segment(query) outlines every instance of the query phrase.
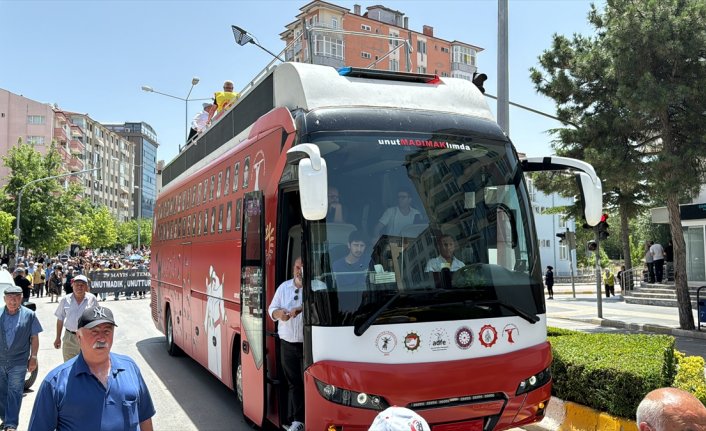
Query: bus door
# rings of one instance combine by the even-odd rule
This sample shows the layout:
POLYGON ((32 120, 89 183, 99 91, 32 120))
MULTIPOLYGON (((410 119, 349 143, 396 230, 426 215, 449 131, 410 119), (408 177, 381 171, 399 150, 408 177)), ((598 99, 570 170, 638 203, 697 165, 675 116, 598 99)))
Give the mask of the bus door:
POLYGON ((258 426, 262 425, 265 414, 265 363, 264 359, 265 347, 265 317, 267 313, 265 303, 265 273, 264 242, 265 238, 264 219, 264 195, 260 190, 245 194, 243 205, 243 230, 240 296, 241 300, 241 322, 243 330, 241 336, 240 357, 242 369, 243 411, 246 416, 258 426))

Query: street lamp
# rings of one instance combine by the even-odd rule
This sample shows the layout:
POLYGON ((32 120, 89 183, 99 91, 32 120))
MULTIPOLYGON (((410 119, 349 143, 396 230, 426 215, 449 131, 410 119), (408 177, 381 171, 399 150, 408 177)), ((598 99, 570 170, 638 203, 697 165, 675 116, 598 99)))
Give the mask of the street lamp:
POLYGON ((137 223, 137 251, 139 252, 140 248, 141 236, 141 206, 142 190, 140 186, 134 186, 134 190, 139 190, 138 199, 138 207, 137 214, 138 212, 137 223))
POLYGON ((15 234, 16 236, 15 243, 16 241, 16 250, 15 257, 17 258, 19 254, 21 231, 20 225, 21 207, 21 203, 23 194, 26 188, 39 182, 47 180, 77 175, 79 175, 90 172, 98 171, 102 168, 100 167, 95 168, 74 172, 40 178, 29 182, 23 186, 18 194, 18 199, 15 234))
POLYGON ((191 101, 208 100, 212 99, 191 99, 189 98, 194 87, 200 81, 198 77, 193 77, 191 82, 191 86, 186 98, 184 98, 161 92, 155 90, 151 87, 145 85, 141 86, 141 89, 146 92, 154 93, 166 96, 172 98, 180 100, 185 102, 185 134, 188 140, 189 129, 188 124, 188 102, 191 101))
POLYGON ((237 26, 232 25, 232 30, 236 43, 241 46, 251 43, 257 46, 268 53, 272 56, 283 62, 286 61, 280 57, 264 47, 257 42, 254 37, 245 30, 237 26))

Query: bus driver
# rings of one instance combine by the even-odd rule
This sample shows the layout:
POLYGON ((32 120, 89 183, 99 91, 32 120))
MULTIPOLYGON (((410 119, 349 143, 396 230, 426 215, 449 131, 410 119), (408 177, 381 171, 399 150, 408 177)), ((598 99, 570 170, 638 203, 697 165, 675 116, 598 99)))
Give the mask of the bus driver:
POLYGON ((456 240, 450 235, 444 235, 440 238, 439 245, 440 255, 429 260, 426 265, 425 272, 440 272, 445 268, 453 272, 465 266, 465 264, 454 256, 457 245, 456 240))

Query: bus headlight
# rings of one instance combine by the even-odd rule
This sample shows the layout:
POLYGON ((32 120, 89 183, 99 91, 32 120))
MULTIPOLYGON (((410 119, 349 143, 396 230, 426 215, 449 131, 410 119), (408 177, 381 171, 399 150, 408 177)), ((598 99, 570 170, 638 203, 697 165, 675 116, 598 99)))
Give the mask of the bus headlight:
POLYGON ((531 391, 546 384, 551 378, 551 371, 549 367, 521 381, 517 388, 516 395, 520 395, 531 391))
POLYGON ((318 379, 314 379, 318 390, 321 396, 327 400, 335 403, 350 407, 368 409, 381 411, 389 407, 388 403, 381 396, 377 395, 343 389, 320 381, 318 379))

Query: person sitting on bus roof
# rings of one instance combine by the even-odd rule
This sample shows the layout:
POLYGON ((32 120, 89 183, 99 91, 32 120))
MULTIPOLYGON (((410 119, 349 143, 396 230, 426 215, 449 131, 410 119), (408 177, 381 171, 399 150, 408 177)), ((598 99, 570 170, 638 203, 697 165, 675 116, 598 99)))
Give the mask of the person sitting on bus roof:
POLYGON ((339 190, 335 187, 331 186, 328 190, 328 212, 326 218, 327 221, 335 223, 345 223, 343 212, 343 207, 340 201, 340 195, 339 190))
POLYGON ((292 421, 288 431, 304 431, 304 395, 303 358, 303 319, 301 315, 303 294, 303 266, 301 257, 297 257, 294 262, 292 270, 293 278, 285 281, 278 286, 268 310, 268 314, 274 321, 278 322, 278 333, 281 341, 280 346, 282 368, 288 383, 288 421, 292 421))
POLYGON ((440 238, 439 245, 439 249, 440 255, 429 260, 426 265, 425 272, 440 272, 445 268, 453 272, 465 266, 465 264, 454 256, 457 245, 456 240, 450 235, 444 235, 440 238))
POLYGON ((187 142, 192 140, 196 135, 204 132, 207 128, 211 109, 213 105, 207 102, 203 104, 203 111, 197 114, 192 120, 190 132, 188 137, 187 142))
POLYGON ((364 236, 361 232, 354 230, 349 235, 347 247, 349 251, 347 255, 335 261, 332 266, 332 270, 335 274, 336 284, 339 289, 346 290, 351 287, 361 286, 365 286, 367 271, 370 266, 370 262, 363 258, 365 253, 366 243, 364 236))
POLYGON ((226 111, 239 97, 238 93, 234 91, 234 81, 226 80, 223 85, 223 91, 214 93, 213 105, 210 109, 208 119, 209 123, 214 117, 220 116, 222 112, 226 111))
POLYGON ((383 228, 388 235, 399 236, 402 231, 405 227, 419 222, 422 216, 420 212, 411 206, 412 200, 412 196, 409 190, 403 188, 398 191, 397 198, 398 202, 397 206, 388 208, 382 215, 374 229, 374 237, 378 237, 383 230, 383 228))

